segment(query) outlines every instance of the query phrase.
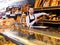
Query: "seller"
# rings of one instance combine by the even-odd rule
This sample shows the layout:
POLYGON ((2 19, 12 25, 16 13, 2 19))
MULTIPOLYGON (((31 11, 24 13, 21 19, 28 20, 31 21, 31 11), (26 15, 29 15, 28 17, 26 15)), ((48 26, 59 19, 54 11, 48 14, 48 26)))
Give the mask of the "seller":
MULTIPOLYGON (((46 15, 46 13, 40 13, 34 14, 34 10, 31 6, 28 11, 29 13, 29 14, 26 18, 26 23, 28 28, 31 28, 33 26, 38 26, 37 22, 40 20, 36 18, 42 15, 46 15)), ((33 31, 29 31, 28 35, 28 39, 35 39, 35 33, 34 35, 33 31)))
POLYGON ((15 15, 15 8, 13 8, 12 10, 11 8, 11 13, 9 17, 9 18, 13 18, 15 21, 17 17, 17 15, 15 15))
POLYGON ((28 11, 29 13, 29 14, 26 18, 27 27, 35 26, 39 26, 37 24, 37 22, 40 20, 36 18, 39 17, 41 15, 46 15, 46 13, 42 13, 34 14, 34 8, 30 7, 28 11))

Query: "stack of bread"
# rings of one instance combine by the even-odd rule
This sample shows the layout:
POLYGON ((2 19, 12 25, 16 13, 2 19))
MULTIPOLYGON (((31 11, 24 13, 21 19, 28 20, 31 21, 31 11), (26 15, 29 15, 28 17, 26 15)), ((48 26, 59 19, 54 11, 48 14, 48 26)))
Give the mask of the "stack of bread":
POLYGON ((1 28, 3 29, 12 28, 13 24, 13 23, 16 21, 12 18, 8 19, 1 19, 2 21, 0 23, 1 28))
POLYGON ((50 0, 45 0, 43 3, 43 7, 49 7, 50 3, 50 0))

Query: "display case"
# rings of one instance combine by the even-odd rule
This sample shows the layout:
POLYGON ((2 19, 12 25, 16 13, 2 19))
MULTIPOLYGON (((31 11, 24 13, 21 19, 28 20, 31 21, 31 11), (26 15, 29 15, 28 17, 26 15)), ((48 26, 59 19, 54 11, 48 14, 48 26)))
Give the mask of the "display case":
MULTIPOLYGON (((50 29, 45 29, 44 28, 44 32, 43 29, 32 29, 34 28, 29 29, 25 28, 21 28, 19 33, 19 31, 6 31, 2 33, 1 33, 4 37, 8 37, 6 38, 12 41, 18 45, 21 45, 19 44, 24 45, 47 45, 45 44, 50 45, 60 45, 60 37, 58 33, 51 32, 45 31, 45 30, 49 30, 50 29), (30 34, 28 33, 33 34, 34 34, 35 38, 36 39, 31 39, 31 36, 29 40, 27 37, 29 36, 26 34, 30 34), (18 32, 18 33, 17 34, 17 32, 18 32), (47 32, 47 33, 46 34, 46 32, 47 32)), ((32 37, 33 37, 33 36, 32 35, 32 37)))
MULTIPOLYGON (((8 31, 0 34, 2 35, 7 38, 7 39, 12 41, 13 42, 18 45, 41 45, 39 44, 44 45, 42 44, 46 45, 47 44, 41 41, 36 40, 34 39, 35 40, 28 39, 25 37, 24 36, 22 37, 17 34, 15 34, 11 31, 8 31)), ((12 43, 10 44, 12 45, 12 43)))
POLYGON ((0 45, 25 45, 23 43, 19 42, 14 39, 11 38, 4 34, 0 33, 0 45))

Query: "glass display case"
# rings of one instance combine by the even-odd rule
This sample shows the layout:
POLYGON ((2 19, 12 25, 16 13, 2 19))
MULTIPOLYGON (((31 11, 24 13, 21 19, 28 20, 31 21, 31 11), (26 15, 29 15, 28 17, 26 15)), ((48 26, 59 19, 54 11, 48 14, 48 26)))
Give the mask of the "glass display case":
POLYGON ((0 35, 0 45, 25 45, 22 43, 18 43, 17 41, 10 38, 5 35, 1 34, 0 35))

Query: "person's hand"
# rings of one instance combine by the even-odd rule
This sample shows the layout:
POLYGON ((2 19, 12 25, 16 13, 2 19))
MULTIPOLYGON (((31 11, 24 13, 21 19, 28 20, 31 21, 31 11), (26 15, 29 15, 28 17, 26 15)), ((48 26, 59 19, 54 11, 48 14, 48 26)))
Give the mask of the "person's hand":
POLYGON ((35 19, 35 22, 38 22, 39 20, 40 19, 35 19))

